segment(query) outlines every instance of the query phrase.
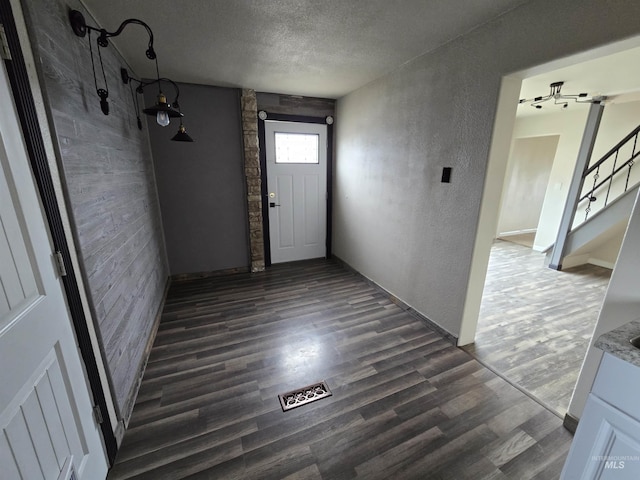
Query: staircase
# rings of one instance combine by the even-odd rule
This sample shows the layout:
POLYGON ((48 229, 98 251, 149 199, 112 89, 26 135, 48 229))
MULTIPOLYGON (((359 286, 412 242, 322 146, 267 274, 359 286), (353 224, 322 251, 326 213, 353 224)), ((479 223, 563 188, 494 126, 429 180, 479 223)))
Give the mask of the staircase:
MULTIPOLYGON (((623 232, 629 219, 640 184, 640 170, 632 171, 636 159, 640 154, 640 146, 638 140, 640 124, 596 162, 585 170, 582 176, 582 193, 574 208, 574 220, 571 230, 567 235, 563 252, 563 267, 568 267, 586 262, 590 246, 607 240, 623 232)), ((547 265, 550 261, 554 244, 545 250, 547 265)))

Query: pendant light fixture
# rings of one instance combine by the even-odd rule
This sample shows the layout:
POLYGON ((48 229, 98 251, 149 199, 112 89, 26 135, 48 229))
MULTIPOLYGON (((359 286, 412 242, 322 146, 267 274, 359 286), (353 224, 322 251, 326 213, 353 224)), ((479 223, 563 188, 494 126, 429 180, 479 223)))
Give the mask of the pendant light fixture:
POLYGON ((145 108, 142 112, 148 115, 156 117, 156 121, 159 125, 164 127, 170 124, 170 118, 175 118, 184 116, 180 112, 172 108, 170 104, 168 104, 165 94, 160 91, 157 97, 157 103, 153 107, 145 108))
POLYGON ((174 141, 191 142, 195 141, 186 133, 186 130, 183 124, 181 123, 179 127, 179 129, 175 136, 170 140, 174 141))
POLYGON ((561 81, 550 83, 550 91, 548 95, 544 96, 540 96, 530 99, 520 99, 518 104, 522 104, 531 102, 531 106, 537 109, 541 109, 543 108, 542 104, 551 100, 553 100, 553 105, 558 105, 565 109, 568 107, 568 102, 572 101, 576 103, 592 103, 596 100, 588 98, 588 93, 570 94, 563 94, 561 91, 565 82, 561 81))
POLYGON ((180 141, 193 142, 193 139, 187 135, 182 119, 184 116, 181 112, 178 101, 180 93, 178 85, 170 79, 166 78, 160 78, 150 81, 143 81, 130 76, 128 72, 125 68, 121 68, 121 76, 123 83, 130 85, 132 92, 133 102, 137 117, 139 130, 143 128, 139 116, 139 106, 137 98, 133 93, 133 82, 138 83, 134 91, 139 94, 143 94, 145 88, 158 83, 159 92, 157 103, 152 107, 143 109, 143 113, 155 117, 158 124, 163 127, 168 125, 171 118, 180 118, 180 124, 178 132, 171 140, 176 141, 180 141), (175 93, 175 97, 171 104, 168 103, 166 95, 162 91, 161 86, 162 82, 171 85, 175 93))
POLYGON ((127 25, 134 24, 144 27, 150 37, 145 54, 147 58, 155 62, 156 72, 156 80, 146 82, 130 77, 126 69, 121 69, 122 82, 130 85, 134 106, 136 112, 138 128, 142 130, 142 123, 139 117, 139 107, 137 98, 133 92, 132 81, 137 82, 136 93, 142 94, 145 87, 156 84, 158 88, 157 103, 151 107, 142 109, 143 113, 155 117, 157 124, 164 127, 170 124, 171 118, 181 118, 179 131, 171 140, 193 142, 192 138, 187 135, 182 120, 183 115, 180 110, 178 104, 179 89, 176 83, 169 79, 160 77, 157 56, 153 47, 153 33, 150 27, 143 21, 131 18, 123 21, 116 31, 110 33, 104 29, 87 25, 82 13, 76 10, 69 10, 69 20, 74 33, 80 37, 88 36, 92 68, 96 92, 100 100, 101 111, 106 115, 110 114, 108 101, 109 93, 105 71, 100 49, 107 47, 109 43, 108 39, 120 35, 127 25), (97 48, 97 55, 102 76, 102 86, 98 85, 91 32, 95 32, 99 35, 96 40, 97 48), (161 88, 161 82, 170 83, 175 88, 176 96, 172 104, 168 103, 167 98, 161 88))

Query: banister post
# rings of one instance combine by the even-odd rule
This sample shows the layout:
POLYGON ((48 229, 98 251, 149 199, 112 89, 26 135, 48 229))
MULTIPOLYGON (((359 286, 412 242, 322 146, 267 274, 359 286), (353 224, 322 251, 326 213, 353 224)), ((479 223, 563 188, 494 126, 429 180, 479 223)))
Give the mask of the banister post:
POLYGON ((549 268, 556 270, 562 270, 562 261, 565 255, 567 237, 571 229, 584 181, 584 174, 588 167, 592 153, 604 108, 602 101, 594 98, 594 101, 591 103, 572 179, 569 188, 555 243, 550 257, 549 268))

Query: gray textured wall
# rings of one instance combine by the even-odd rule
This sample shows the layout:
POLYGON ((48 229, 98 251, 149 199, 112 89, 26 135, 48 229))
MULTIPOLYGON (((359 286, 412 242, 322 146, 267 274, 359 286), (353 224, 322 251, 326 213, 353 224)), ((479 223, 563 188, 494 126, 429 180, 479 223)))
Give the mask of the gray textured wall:
MULTIPOLYGON (((112 46, 102 51, 109 88, 110 115, 103 116, 95 90, 87 39, 75 37, 68 23, 68 8, 83 10, 77 1, 30 0, 24 4, 35 56, 40 59, 39 70, 66 193, 83 275, 117 405, 123 418, 128 415, 145 347, 152 333, 153 324, 163 299, 168 273, 151 157, 146 131, 140 132, 135 126, 130 94, 121 84, 119 70, 124 63, 112 46)), ((88 23, 95 25, 91 17, 85 14, 88 23)), ((144 43, 139 52, 144 55, 144 43)))
MULTIPOLYGON (((171 274, 203 273, 249 266, 248 220, 244 179, 242 128, 240 110, 240 90, 191 84, 180 84, 180 107, 185 115, 184 122, 188 134, 194 139, 194 143, 169 141, 177 132, 179 121, 175 118, 168 127, 159 127, 150 116, 148 121, 171 274)), ((154 104, 157 93, 156 89, 148 87, 145 92, 147 105, 154 104)), ((163 89, 171 103, 175 96, 173 88, 163 82, 163 89)))
POLYGON ((521 6, 434 51, 424 55, 339 100, 336 125, 337 158, 334 180, 334 250, 335 254, 454 335, 459 335, 469 278, 501 79, 505 75, 640 33, 640 3, 620 0, 573 0, 567 1, 535 0, 521 6), (439 183, 443 166, 453 167, 451 184, 439 183))

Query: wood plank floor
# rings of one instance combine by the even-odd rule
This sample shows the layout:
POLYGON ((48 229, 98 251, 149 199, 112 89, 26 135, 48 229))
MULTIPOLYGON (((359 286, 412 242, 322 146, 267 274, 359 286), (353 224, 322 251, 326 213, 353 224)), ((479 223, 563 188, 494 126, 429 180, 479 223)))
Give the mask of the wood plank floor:
POLYGON ((566 413, 577 378, 593 332, 611 274, 611 270, 593 265, 584 265, 559 272, 543 266, 544 255, 519 244, 498 240, 493 244, 481 307, 475 344, 464 348, 495 370, 536 397, 563 417, 566 413))
POLYGON ((272 266, 267 272, 206 279, 172 286, 132 418, 109 479, 423 479, 557 479, 572 439, 557 416, 532 400, 393 303, 361 277, 330 261, 314 261, 272 266), (325 379, 334 395, 283 413, 276 395, 325 379))

